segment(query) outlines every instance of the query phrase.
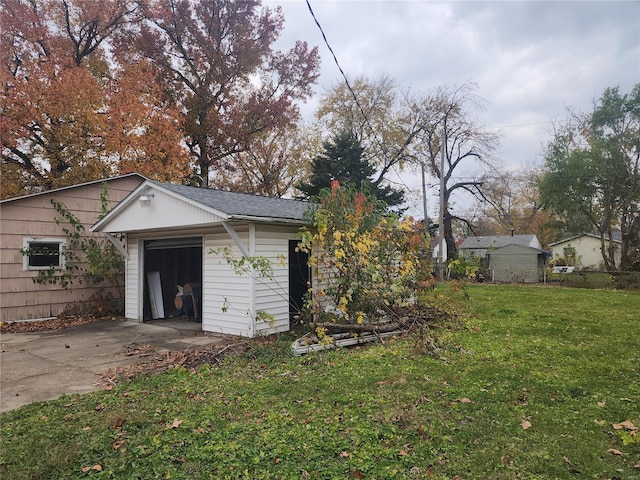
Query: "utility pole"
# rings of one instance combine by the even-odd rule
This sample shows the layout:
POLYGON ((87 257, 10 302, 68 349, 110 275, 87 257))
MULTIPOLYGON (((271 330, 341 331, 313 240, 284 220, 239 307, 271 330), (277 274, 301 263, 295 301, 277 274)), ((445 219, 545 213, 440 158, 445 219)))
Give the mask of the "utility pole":
POLYGON ((440 173, 440 184, 439 201, 440 205, 439 212, 439 241, 438 264, 438 277, 441 282, 444 278, 444 263, 445 259, 444 254, 444 211, 445 207, 444 203, 445 177, 444 171, 445 161, 445 154, 447 146, 446 121, 446 117, 443 121, 443 130, 441 150, 440 173))
POLYGON ((423 207, 424 218, 425 226, 425 231, 428 231, 428 202, 426 188, 426 177, 425 166, 424 162, 421 162, 422 185, 423 207))

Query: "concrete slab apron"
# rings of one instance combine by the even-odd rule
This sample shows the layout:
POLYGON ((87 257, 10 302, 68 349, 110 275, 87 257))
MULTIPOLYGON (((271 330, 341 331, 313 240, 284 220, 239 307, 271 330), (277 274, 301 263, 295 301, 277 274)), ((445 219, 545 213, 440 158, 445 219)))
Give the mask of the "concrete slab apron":
POLYGON ((132 343, 153 345, 160 351, 185 349, 191 347, 196 348, 222 342, 222 338, 204 335, 200 332, 184 331, 162 326, 129 322, 99 322, 63 330, 25 334, 3 334, 0 338, 0 412, 4 412, 35 401, 50 400, 65 394, 84 393, 99 389, 99 373, 114 367, 131 365, 145 360, 139 357, 125 355, 127 345, 132 343))

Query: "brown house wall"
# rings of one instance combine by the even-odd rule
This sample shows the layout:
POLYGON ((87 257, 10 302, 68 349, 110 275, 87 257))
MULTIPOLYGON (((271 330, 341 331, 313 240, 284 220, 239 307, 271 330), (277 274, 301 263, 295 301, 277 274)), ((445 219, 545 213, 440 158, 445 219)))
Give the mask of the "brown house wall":
MULTIPOLYGON (((0 321, 9 321, 57 316, 74 303, 88 300, 96 289, 77 284, 66 290, 56 285, 39 285, 32 282, 39 272, 23 270, 23 257, 20 253, 25 238, 65 238, 61 225, 56 224, 54 218, 58 215, 51 203, 52 199, 63 203, 83 224, 87 231, 87 236, 103 236, 88 232, 89 228, 96 221, 101 209, 100 198, 102 183, 77 186, 33 196, 6 201, 0 204, 0 321)), ((144 179, 139 176, 129 176, 107 180, 110 203, 111 208, 139 185, 144 179)))

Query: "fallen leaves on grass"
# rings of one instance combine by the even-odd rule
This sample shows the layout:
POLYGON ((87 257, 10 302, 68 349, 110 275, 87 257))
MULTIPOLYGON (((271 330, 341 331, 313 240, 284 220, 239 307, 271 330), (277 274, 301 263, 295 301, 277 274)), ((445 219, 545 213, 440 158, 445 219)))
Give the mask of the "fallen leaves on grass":
POLYGON ((179 427, 184 421, 185 420, 174 419, 173 422, 164 426, 164 430, 174 429, 179 427))
POLYGON ((521 425, 523 429, 527 429, 531 427, 532 425, 528 420, 524 419, 523 419, 521 423, 521 425))
POLYGON ((83 473, 86 473, 92 470, 100 472, 102 471, 102 465, 100 464, 96 464, 92 466, 86 466, 81 469, 83 473))
POLYGON ((626 421, 614 424, 611 426, 616 430, 620 430, 625 429, 631 431, 637 431, 638 429, 630 420, 626 420, 626 421))
POLYGON ((462 397, 464 398, 456 398, 446 404, 447 407, 449 407, 456 403, 465 404, 470 404, 474 405, 477 403, 472 400, 466 397, 462 397))
POLYGON ((112 444, 112 449, 116 450, 121 448, 125 446, 126 442, 125 440, 115 440, 112 444))
POLYGON ((621 456, 625 456, 626 454, 616 449, 611 448, 607 450, 607 453, 609 453, 613 455, 621 456))
POLYGON ((118 432, 122 431, 122 426, 124 425, 125 421, 123 418, 119 417, 118 417, 114 425, 114 431, 118 432))

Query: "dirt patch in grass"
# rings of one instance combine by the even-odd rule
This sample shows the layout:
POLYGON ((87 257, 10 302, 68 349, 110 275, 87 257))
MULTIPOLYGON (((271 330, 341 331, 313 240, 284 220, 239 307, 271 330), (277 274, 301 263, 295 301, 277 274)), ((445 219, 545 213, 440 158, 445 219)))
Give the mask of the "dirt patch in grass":
POLYGON ((102 385, 112 386, 124 381, 142 375, 162 373, 176 367, 181 367, 192 369, 204 364, 213 365, 220 364, 225 356, 248 352, 255 342, 244 341, 223 346, 215 345, 200 349, 191 349, 165 352, 158 354, 153 346, 142 344, 131 344, 127 346, 127 356, 152 357, 147 361, 139 364, 114 368, 100 374, 102 385))

